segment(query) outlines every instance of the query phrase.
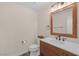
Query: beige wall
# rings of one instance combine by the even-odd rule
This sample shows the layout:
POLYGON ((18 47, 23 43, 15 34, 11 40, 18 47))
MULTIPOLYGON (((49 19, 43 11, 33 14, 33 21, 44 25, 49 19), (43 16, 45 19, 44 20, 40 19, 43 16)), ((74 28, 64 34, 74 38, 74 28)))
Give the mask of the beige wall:
MULTIPOLYGON (((42 9, 44 10, 41 9, 38 13, 39 17, 38 15, 38 34, 41 34, 45 36, 50 36, 51 37, 55 35, 50 35, 50 30, 47 29, 47 25, 50 25, 50 16, 49 11, 50 7, 50 6, 46 8, 48 9, 42 9)), ((77 39, 73 38, 68 38, 67 36, 67 40, 74 43, 79 43, 79 25, 78 27, 79 23, 79 17, 77 18, 78 20, 78 25, 77 23, 78 29, 78 33, 77 31, 78 35, 78 38, 77 39)), ((78 5, 78 16, 79 14, 79 3, 77 3, 78 5)))
POLYGON ((0 3, 0 55, 19 55, 28 51, 28 49, 29 45, 30 45, 34 42, 36 34, 37 28, 37 16, 35 12, 28 8, 25 8, 22 6, 17 5, 13 3, 0 3), (25 44, 22 44, 21 41, 24 40, 25 42, 25 44))

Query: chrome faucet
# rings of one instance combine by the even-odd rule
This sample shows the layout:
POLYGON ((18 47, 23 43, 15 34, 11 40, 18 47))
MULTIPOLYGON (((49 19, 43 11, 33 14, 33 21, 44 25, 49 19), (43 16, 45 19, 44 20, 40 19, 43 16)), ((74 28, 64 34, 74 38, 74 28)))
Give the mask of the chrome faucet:
POLYGON ((56 36, 56 41, 57 39, 60 40, 65 41, 66 38, 63 37, 62 39, 61 36, 56 36))
POLYGON ((61 37, 60 36, 56 36, 56 40, 59 39, 57 40, 61 40, 61 37))
POLYGON ((62 40, 65 41, 66 37, 65 39, 64 36, 62 40))

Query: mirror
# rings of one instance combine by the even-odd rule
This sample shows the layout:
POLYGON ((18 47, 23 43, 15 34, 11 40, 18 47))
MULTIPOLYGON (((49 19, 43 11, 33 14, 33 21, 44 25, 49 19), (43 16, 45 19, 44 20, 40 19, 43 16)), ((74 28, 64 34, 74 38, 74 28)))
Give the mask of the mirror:
POLYGON ((72 4, 57 10, 51 13, 51 34, 53 35, 57 35, 61 36, 70 37, 77 38, 77 7, 76 3, 74 3, 72 4))

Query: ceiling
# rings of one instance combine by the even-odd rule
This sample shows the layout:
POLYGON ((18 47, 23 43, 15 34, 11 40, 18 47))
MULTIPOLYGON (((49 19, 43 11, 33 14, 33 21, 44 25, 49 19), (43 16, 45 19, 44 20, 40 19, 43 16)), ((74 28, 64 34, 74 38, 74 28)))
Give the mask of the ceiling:
POLYGON ((27 7, 33 9, 35 11, 41 10, 43 7, 43 9, 51 5, 52 3, 52 5, 56 2, 16 2, 16 4, 21 5, 25 7, 27 7))

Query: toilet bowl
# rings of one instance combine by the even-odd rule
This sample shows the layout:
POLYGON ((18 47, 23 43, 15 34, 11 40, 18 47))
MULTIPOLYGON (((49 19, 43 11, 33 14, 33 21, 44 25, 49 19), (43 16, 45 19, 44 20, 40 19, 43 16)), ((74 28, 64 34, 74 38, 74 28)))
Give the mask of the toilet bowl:
POLYGON ((35 44, 32 44, 29 48, 30 56, 36 56, 40 55, 40 50, 39 45, 35 44))

